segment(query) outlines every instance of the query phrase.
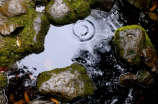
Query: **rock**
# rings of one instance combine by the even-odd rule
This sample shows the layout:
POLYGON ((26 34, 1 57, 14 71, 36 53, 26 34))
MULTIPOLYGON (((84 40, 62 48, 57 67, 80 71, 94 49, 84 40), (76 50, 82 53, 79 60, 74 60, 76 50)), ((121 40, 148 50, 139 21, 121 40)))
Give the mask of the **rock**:
POLYGON ((91 10, 89 4, 83 0, 70 0, 66 1, 62 0, 50 0, 52 1, 48 3, 45 8, 45 13, 50 22, 53 24, 61 25, 70 23, 75 22, 79 19, 82 19, 86 17, 90 14, 91 10))
POLYGON ((42 13, 36 12, 33 8, 29 8, 28 14, 19 16, 17 17, 13 17, 9 19, 8 23, 12 24, 16 23, 21 26, 23 26, 25 27, 21 29, 14 32, 13 35, 8 36, 4 37, 0 35, 0 49, 1 47, 0 54, 1 58, 0 59, 0 65, 6 67, 11 67, 16 61, 21 59, 27 55, 33 53, 39 53, 43 51, 44 49, 44 40, 50 25, 48 20, 44 14, 42 13), (16 42, 17 42, 17 35, 21 43, 21 46, 19 47, 16 42), (38 23, 38 27, 37 25, 38 23))
POLYGON ((8 71, 5 72, 9 75, 10 75, 16 71, 18 70, 18 65, 16 63, 14 64, 10 67, 8 71))
POLYGON ((25 0, 11 0, 7 2, 0 8, 0 12, 4 15, 8 17, 12 17, 23 14, 27 13, 29 5, 27 4, 25 0))
POLYGON ((115 45, 116 43, 116 53, 117 53, 121 63, 123 64, 130 65, 140 65, 142 63, 140 53, 141 55, 141 50, 144 48, 150 48, 154 50, 155 52, 155 49, 147 35, 145 30, 141 27, 137 25, 130 25, 132 26, 127 26, 120 28, 115 31, 114 40, 115 45))
POLYGON ((0 0, 0 7, 8 1, 9 0, 0 0))
POLYGON ((4 89, 7 85, 8 83, 8 81, 7 74, 3 72, 1 72, 0 75, 0 90, 4 89))
POLYGON ((146 70, 142 70, 138 71, 137 75, 138 79, 138 83, 142 86, 146 88, 148 88, 154 84, 154 80, 150 73, 151 72, 149 72, 146 70))
POLYGON ((133 5, 137 8, 141 10, 145 10, 148 9, 149 5, 151 0, 124 0, 127 2, 133 5))
POLYGON ((135 85, 137 81, 137 76, 132 73, 125 73, 127 74, 122 74, 119 79, 120 84, 124 86, 128 86, 127 87, 135 85))
POLYGON ((154 50, 150 48, 146 49, 142 49, 141 52, 141 56, 144 63, 149 67, 153 67, 154 66, 157 59, 157 55, 155 51, 156 50, 154 50))
POLYGON ((5 95, 4 94, 4 90, 1 90, 0 93, 0 104, 8 104, 7 101, 7 99, 5 95))
POLYGON ((42 94, 43 95, 51 95, 56 96, 58 100, 63 101, 70 101, 76 98, 80 97, 84 97, 93 93, 94 89, 94 87, 90 79, 87 74, 86 69, 85 67, 80 64, 76 63, 75 63, 70 66, 66 67, 67 68, 53 69, 54 70, 44 72, 39 75, 37 79, 37 88, 38 92, 42 94))
POLYGON ((27 104, 56 104, 56 103, 50 100, 42 99, 36 99, 32 101, 27 104))

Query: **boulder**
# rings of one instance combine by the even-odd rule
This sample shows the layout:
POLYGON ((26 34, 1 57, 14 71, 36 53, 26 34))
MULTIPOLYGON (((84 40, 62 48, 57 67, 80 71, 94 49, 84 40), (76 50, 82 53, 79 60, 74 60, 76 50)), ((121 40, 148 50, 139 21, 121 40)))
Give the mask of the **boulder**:
POLYGON ((142 70, 138 71, 137 75, 138 79, 138 83, 142 86, 146 88, 147 88, 151 87, 154 83, 154 80, 152 76, 149 71, 145 70, 142 70))
POLYGON ((9 0, 0 0, 0 7, 8 1, 9 0))
POLYGON ((149 5, 151 0, 123 0, 131 4, 137 8, 141 10, 144 10, 148 9, 149 5))
POLYGON ((7 67, 11 67, 16 61, 21 59, 27 55, 33 53, 39 53, 43 51, 44 49, 44 40, 50 25, 48 20, 44 14, 42 13, 36 12, 33 8, 29 8, 28 10, 28 14, 19 16, 17 17, 9 18, 8 21, 9 24, 13 24, 17 23, 20 26, 24 26, 24 27, 15 31, 11 33, 13 35, 8 36, 4 36, 6 37, 0 35, 0 57, 1 55, 0 61, 0 65, 3 66, 7 67), (21 45, 18 44, 22 43, 21 44, 21 45))
POLYGON ((8 81, 7 74, 3 72, 0 72, 0 90, 4 89, 7 85, 8 83, 8 81))
POLYGON ((37 89, 40 94, 45 95, 50 95, 55 96, 58 100, 63 101, 70 101, 76 98, 83 97, 88 96, 86 95, 90 95, 93 93, 94 89, 93 82, 92 84, 91 80, 87 74, 86 69, 85 67, 80 64, 76 63, 75 63, 70 66, 66 67, 67 68, 53 69, 54 70, 44 72, 40 74, 39 75, 37 79, 37 89))
POLYGON ((152 49, 156 53, 155 49, 146 33, 146 31, 141 27, 137 25, 130 25, 132 26, 128 26, 122 27, 120 28, 115 31, 114 40, 114 44, 116 45, 115 48, 116 48, 116 52, 119 58, 121 63, 125 65, 125 64, 128 65, 140 65, 142 63, 141 56, 141 50, 144 49, 152 49))
POLYGON ((45 13, 50 22, 53 24, 61 25, 70 23, 75 22, 79 19, 82 19, 86 17, 90 14, 91 10, 89 4, 83 0, 64 0, 66 1, 62 0, 52 0, 46 5, 45 9, 45 13))
POLYGON ((137 81, 137 76, 132 73, 125 73, 127 74, 122 74, 119 79, 119 83, 124 86, 128 86, 127 87, 135 85, 137 81))

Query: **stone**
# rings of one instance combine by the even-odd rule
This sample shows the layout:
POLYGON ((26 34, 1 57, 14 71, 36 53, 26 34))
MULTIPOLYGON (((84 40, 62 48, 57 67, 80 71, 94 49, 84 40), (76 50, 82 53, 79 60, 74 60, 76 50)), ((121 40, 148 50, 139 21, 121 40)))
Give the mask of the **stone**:
POLYGON ((41 99, 36 99, 32 101, 31 101, 27 104, 56 104, 56 103, 52 101, 49 99, 50 100, 44 99, 43 99, 39 98, 41 99))
POLYGON ((83 0, 72 0, 68 1, 60 0, 52 0, 46 5, 45 9, 45 13, 50 22, 53 24, 61 25, 70 23, 75 22, 79 19, 82 19, 86 17, 90 14, 91 10, 89 4, 83 0))
POLYGON ((132 73, 125 73, 127 74, 122 74, 119 79, 119 83, 124 86, 131 87, 129 86, 134 86, 136 84, 137 80, 137 76, 132 73))
POLYGON ((157 55, 155 51, 153 49, 149 48, 147 49, 142 49, 141 52, 141 56, 144 63, 149 67, 153 67, 154 66, 157 59, 157 55))
POLYGON ((76 98, 80 97, 84 97, 93 93, 94 89, 93 83, 92 82, 88 75, 87 76, 86 68, 80 64, 76 63, 75 63, 70 66, 66 67, 67 68, 53 69, 54 70, 44 72, 40 74, 39 75, 37 79, 37 89, 40 94, 45 95, 51 95, 57 97, 57 99, 64 102, 66 101, 70 101, 76 98))
POLYGON ((137 75, 138 79, 138 83, 142 86, 146 88, 149 88, 155 83, 153 78, 149 71, 145 70, 142 70, 138 71, 137 75))
POLYGON ((142 64, 141 55, 140 57, 141 51, 142 49, 146 48, 150 48, 154 50, 156 53, 155 49, 146 33, 146 31, 141 27, 137 25, 130 25, 132 26, 128 26, 122 27, 120 28, 115 31, 114 39, 114 43, 116 46, 115 45, 116 51, 116 52, 120 60, 121 64, 128 65, 138 65, 142 64))
POLYGON ((124 0, 127 2, 131 4, 137 8, 141 10, 147 10, 149 6, 151 0, 124 0))
POLYGON ((8 81, 7 74, 3 72, 1 72, 0 75, 0 90, 4 89, 7 85, 8 83, 8 81))
POLYGON ((25 0, 11 0, 7 2, 0 8, 0 12, 4 15, 8 17, 12 17, 26 13, 27 13, 29 5, 27 4, 25 0))
POLYGON ((0 0, 0 7, 8 1, 9 0, 0 0))
POLYGON ((4 90, 1 90, 0 93, 0 104, 8 104, 7 99, 5 95, 4 90))
POLYGON ((44 49, 44 40, 47 33, 50 25, 48 20, 44 14, 42 13, 36 12, 33 8, 29 8, 28 13, 28 14, 23 15, 16 17, 9 18, 8 23, 11 24, 17 23, 20 26, 24 26, 24 27, 12 33, 14 35, 12 35, 5 37, 4 37, 0 35, 0 57, 1 55, 0 61, 0 65, 4 67, 10 67, 17 61, 23 58, 27 55, 33 53, 39 53, 43 51, 44 49), (19 47, 16 42, 17 42, 17 37, 18 37, 21 43, 21 46, 19 47))

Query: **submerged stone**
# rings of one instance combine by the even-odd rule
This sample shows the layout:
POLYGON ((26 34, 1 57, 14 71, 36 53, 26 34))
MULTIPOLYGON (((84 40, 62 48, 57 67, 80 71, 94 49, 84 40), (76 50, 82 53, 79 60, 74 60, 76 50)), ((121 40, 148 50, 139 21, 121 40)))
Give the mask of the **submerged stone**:
POLYGON ((80 64, 76 63, 75 63, 70 66, 66 67, 67 68, 54 69, 50 71, 47 71, 40 74, 39 75, 37 79, 37 88, 38 92, 39 92, 43 95, 51 95, 56 96, 58 100, 65 101, 70 101, 76 98, 80 97, 84 97, 93 93, 94 89, 94 87, 91 81, 91 80, 87 74, 86 69, 85 67, 80 64))
POLYGON ((51 0, 51 2, 50 2, 46 5, 45 12, 46 15, 49 20, 52 24, 57 24, 59 25, 71 23, 77 21, 78 19, 82 19, 86 17, 90 14, 90 9, 91 11, 89 4, 83 0, 74 0, 76 1, 72 0, 51 0))
POLYGON ((0 12, 4 15, 8 17, 12 17, 26 13, 27 13, 29 5, 27 4, 25 0, 11 0, 7 2, 0 8, 0 12))
POLYGON ((14 35, 6 36, 4 37, 0 35, 0 65, 2 66, 11 67, 16 61, 21 59, 27 55, 33 53, 39 53, 43 51, 44 49, 44 39, 46 35, 49 28, 49 22, 44 14, 42 13, 37 12, 33 9, 29 8, 28 14, 19 16, 17 17, 9 18, 9 20, 8 20, 10 24, 13 24, 17 23, 18 25, 22 25, 25 27, 23 28, 18 30, 13 33, 12 34, 14 35), (17 44, 17 35, 18 37, 18 38, 21 43, 20 48, 17 44), (37 32, 35 23, 39 25, 38 27, 38 31, 37 32))
POLYGON ((29 102, 28 104, 56 104, 56 103, 50 100, 40 99, 36 99, 34 100, 29 102))
POLYGON ((141 10, 145 10, 148 9, 150 2, 150 0, 124 0, 127 2, 133 5, 139 9, 141 10))
POLYGON ((4 90, 1 90, 0 93, 0 104, 8 104, 7 99, 5 95, 4 90))
POLYGON ((132 73, 127 73, 122 75, 121 75, 119 79, 120 84, 124 86, 128 86, 127 87, 135 85, 137 81, 137 76, 132 73))
POLYGON ((146 49, 150 48, 154 50, 156 53, 155 49, 150 41, 149 37, 147 35, 145 30, 141 27, 137 25, 130 25, 132 26, 127 26, 120 28, 115 31, 114 40, 115 45, 116 43, 116 51, 118 55, 119 59, 120 57, 120 61, 122 64, 131 65, 140 65, 142 61, 141 60, 141 55, 140 57, 141 51, 144 48, 148 48, 146 49))
POLYGON ((4 89, 7 85, 8 83, 8 81, 7 74, 3 72, 1 72, 0 75, 0 90, 4 89))
POLYGON ((142 86, 146 88, 147 88, 151 87, 154 83, 154 80, 152 76, 149 71, 145 70, 140 70, 137 74, 138 79, 138 83, 142 86))

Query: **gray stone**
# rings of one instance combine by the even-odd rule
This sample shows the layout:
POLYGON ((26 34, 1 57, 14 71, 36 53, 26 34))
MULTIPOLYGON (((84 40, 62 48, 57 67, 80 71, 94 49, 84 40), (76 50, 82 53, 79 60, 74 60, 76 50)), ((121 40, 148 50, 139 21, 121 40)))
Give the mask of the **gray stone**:
POLYGON ((28 104, 56 104, 56 103, 50 100, 40 99, 36 99, 34 100, 29 102, 28 104))
POLYGON ((0 104, 8 104, 7 101, 7 99, 4 93, 4 90, 1 90, 0 93, 0 104))

